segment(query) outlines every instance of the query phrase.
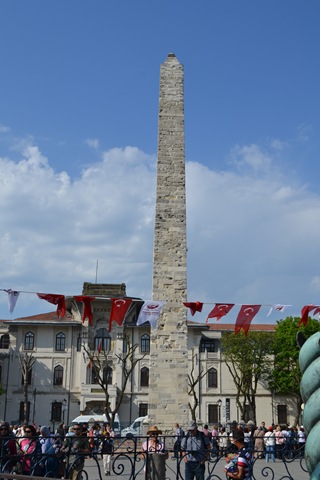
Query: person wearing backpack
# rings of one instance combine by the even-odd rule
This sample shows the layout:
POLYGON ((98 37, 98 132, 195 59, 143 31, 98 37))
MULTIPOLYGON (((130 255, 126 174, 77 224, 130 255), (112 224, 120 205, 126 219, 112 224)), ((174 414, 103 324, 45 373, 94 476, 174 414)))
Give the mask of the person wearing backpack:
POLYGON ((184 432, 182 428, 180 427, 178 423, 176 423, 175 428, 175 434, 174 453, 174 457, 173 455, 172 459, 177 459, 179 456, 180 454, 180 458, 182 458, 181 447, 181 441, 184 436, 184 432))
POLYGON ((210 454, 210 442, 207 436, 204 435, 203 432, 199 431, 196 421, 190 421, 187 429, 188 431, 186 436, 182 438, 181 445, 181 449, 183 453, 183 457, 185 464, 185 480, 204 480, 205 470, 205 463, 210 454))

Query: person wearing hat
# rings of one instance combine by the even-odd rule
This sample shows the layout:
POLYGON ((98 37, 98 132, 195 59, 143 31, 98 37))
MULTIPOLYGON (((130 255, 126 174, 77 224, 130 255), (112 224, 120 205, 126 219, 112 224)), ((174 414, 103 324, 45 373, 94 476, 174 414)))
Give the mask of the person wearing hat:
POLYGON ((183 453, 183 457, 185 464, 185 480, 204 480, 205 468, 205 463, 209 455, 210 446, 210 442, 208 437, 198 430, 197 423, 194 421, 190 421, 187 428, 188 432, 181 442, 181 449, 183 453))
POLYGON ((141 454, 141 456, 145 461, 145 470, 147 479, 160 478, 165 478, 165 461, 168 457, 168 452, 166 451, 164 442, 160 441, 158 437, 163 433, 159 430, 157 426, 151 426, 147 432, 147 434, 149 437, 142 445, 142 449, 144 453, 141 454), (163 459, 158 458, 159 453, 163 459), (147 456, 151 453, 151 457, 147 456), (158 454, 154 458, 154 454, 158 454))
MULTIPOLYGON (((143 452, 148 453, 161 453, 165 455, 167 459, 168 457, 168 453, 165 449, 165 446, 163 442, 159 441, 158 436, 162 434, 162 433, 161 429, 160 431, 157 426, 151 426, 147 432, 147 435, 150 437, 142 444, 142 448, 143 452)), ((143 456, 145 456, 144 453, 143 456)))

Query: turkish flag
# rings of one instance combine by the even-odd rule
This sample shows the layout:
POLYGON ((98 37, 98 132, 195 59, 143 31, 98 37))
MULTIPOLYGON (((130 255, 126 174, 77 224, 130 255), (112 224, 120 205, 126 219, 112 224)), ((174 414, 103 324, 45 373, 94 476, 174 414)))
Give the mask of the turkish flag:
POLYGON ((84 306, 83 311, 82 323, 84 323, 84 322, 87 317, 89 321, 89 325, 91 325, 93 320, 93 316, 91 307, 91 303, 95 298, 96 297, 86 296, 74 296, 75 300, 79 302, 83 302, 84 306))
POLYGON ((55 305, 57 305, 57 308, 56 312, 58 317, 60 318, 65 316, 66 310, 65 300, 65 296, 60 294, 45 294, 37 293, 37 296, 41 299, 43 299, 55 305))
POLYGON ((221 317, 222 317, 229 313, 229 312, 232 308, 235 305, 233 304, 226 304, 216 303, 214 308, 213 309, 209 314, 207 318, 206 323, 208 323, 208 319, 211 318, 216 318, 217 321, 219 321, 221 317))
POLYGON ((262 305, 242 305, 237 317, 236 321, 235 330, 235 334, 238 334, 242 328, 245 335, 247 335, 251 322, 260 309, 262 305))
POLYGON ((298 327, 300 327, 302 323, 305 327, 307 325, 309 313, 313 311, 314 309, 313 315, 314 315, 320 312, 320 310, 319 306, 315 305, 307 305, 302 308, 301 314, 301 318, 298 324, 298 327))
POLYGON ((114 321, 120 326, 122 325, 126 314, 129 307, 132 302, 132 299, 117 298, 113 298, 112 301, 112 305, 110 317, 109 322, 109 331, 111 331, 111 325, 112 321, 114 321))
POLYGON ((190 311, 192 316, 197 312, 201 312, 203 307, 203 303, 202 303, 198 301, 196 302, 190 302, 182 303, 188 308, 190 308, 190 311))

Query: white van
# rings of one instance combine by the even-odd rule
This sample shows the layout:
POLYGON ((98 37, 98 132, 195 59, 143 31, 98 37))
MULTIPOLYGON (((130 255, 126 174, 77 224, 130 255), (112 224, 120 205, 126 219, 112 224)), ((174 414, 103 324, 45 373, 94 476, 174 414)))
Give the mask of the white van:
MULTIPOLYGON (((73 425, 76 423, 88 423, 90 428, 94 423, 96 423, 103 424, 107 422, 108 422, 107 418, 105 414, 101 415, 81 415, 72 420, 71 425, 73 425)), ((116 413, 112 428, 115 434, 115 436, 120 436, 121 431, 121 427, 120 420, 118 413, 116 413)))
POLYGON ((125 428, 121 431, 121 436, 124 437, 128 434, 132 434, 134 436, 142 436, 143 432, 143 423, 147 421, 148 420, 148 416, 144 416, 142 417, 138 417, 129 427, 125 428))

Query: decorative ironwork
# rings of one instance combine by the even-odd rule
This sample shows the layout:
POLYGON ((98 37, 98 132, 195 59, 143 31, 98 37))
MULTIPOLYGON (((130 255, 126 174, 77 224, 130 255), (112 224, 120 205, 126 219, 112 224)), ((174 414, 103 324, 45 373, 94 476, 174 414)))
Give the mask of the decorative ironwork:
MULTIPOLYGON (((27 476, 57 478, 57 473, 50 469, 50 460, 55 459, 58 464, 58 477, 66 479, 71 478, 80 480, 97 479, 102 480, 105 476, 102 454, 100 448, 95 448, 95 452, 88 455, 79 454, 71 456, 59 452, 54 454, 42 454, 38 452, 30 455, 10 455, 8 446, 13 437, 0 439, 0 473, 8 475, 14 474, 16 478, 23 476, 23 459, 28 458, 30 462, 30 472, 27 476)), ((153 453, 142 455, 142 444, 148 438, 128 436, 124 438, 115 438, 113 450, 111 454, 110 476, 116 477, 125 476, 129 480, 141 479, 156 480, 157 476, 153 469, 162 468, 160 464, 165 462, 165 480, 185 480, 185 465, 182 453, 174 448, 175 437, 166 436, 162 438, 169 456, 166 461, 163 455, 163 462, 159 460, 161 456, 153 453)), ((285 445, 281 450, 276 452, 275 463, 266 463, 265 453, 257 452, 250 468, 252 480, 305 480, 309 479, 304 457, 304 448, 298 448, 298 444, 292 449, 288 449, 285 445)), ((224 469, 226 464, 226 456, 235 446, 231 444, 222 452, 212 448, 205 467, 205 480, 226 480, 224 469)))

